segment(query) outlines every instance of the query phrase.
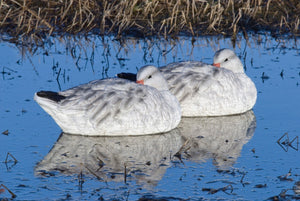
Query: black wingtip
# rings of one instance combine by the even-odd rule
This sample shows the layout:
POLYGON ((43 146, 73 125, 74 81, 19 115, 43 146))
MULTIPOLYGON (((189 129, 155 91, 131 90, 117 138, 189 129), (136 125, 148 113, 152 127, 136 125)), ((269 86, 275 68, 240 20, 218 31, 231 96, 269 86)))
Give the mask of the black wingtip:
POLYGON ((67 97, 60 95, 56 92, 48 91, 39 91, 41 92, 37 92, 37 96, 44 98, 46 98, 56 102, 59 102, 67 97))
POLYGON ((132 81, 134 81, 135 83, 136 79, 136 74, 132 73, 121 73, 117 74, 118 79, 119 78, 126 79, 132 81))

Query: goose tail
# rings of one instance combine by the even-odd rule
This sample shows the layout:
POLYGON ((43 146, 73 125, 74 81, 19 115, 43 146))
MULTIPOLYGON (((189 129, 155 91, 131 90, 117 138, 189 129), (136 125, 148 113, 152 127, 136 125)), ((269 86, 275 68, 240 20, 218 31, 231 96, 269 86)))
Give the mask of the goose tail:
POLYGON ((118 73, 116 76, 119 78, 126 79, 127 80, 134 81, 135 83, 136 79, 136 74, 131 73, 127 73, 121 72, 123 73, 118 73))
POLYGON ((61 95, 57 92, 47 91, 40 91, 36 93, 35 96, 37 98, 39 98, 48 99, 57 103, 66 98, 66 97, 61 95))
POLYGON ((57 111, 58 110, 60 101, 64 100, 66 97, 56 92, 48 91, 40 91, 34 94, 34 100, 48 113, 52 116, 55 116, 55 111, 57 111))

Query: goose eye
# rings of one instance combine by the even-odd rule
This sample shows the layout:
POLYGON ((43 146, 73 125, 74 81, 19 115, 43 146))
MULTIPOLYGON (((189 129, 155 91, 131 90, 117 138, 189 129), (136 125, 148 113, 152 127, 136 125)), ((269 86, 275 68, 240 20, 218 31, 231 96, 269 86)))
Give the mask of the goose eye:
POLYGON ((152 78, 151 74, 149 77, 148 75, 148 79, 152 78))
POLYGON ((228 58, 227 58, 223 61, 226 62, 228 61, 228 58))

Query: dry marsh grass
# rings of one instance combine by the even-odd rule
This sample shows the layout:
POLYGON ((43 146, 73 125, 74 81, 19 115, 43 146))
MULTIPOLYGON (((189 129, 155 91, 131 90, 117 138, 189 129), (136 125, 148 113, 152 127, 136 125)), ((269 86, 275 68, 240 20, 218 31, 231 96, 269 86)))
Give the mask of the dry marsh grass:
POLYGON ((15 39, 24 38, 39 40, 51 35, 68 33, 66 34, 90 33, 102 35, 111 34, 120 37, 126 35, 143 36, 162 36, 166 38, 181 35, 199 36, 202 35, 222 35, 236 37, 237 33, 242 32, 247 39, 247 31, 269 31, 274 34, 283 34, 288 33, 294 36, 299 36, 300 1, 296 0, 201 0, 133 0, 129 1, 123 0, 92 0, 88 1, 82 0, 0 0, 0 27, 1 33, 15 39))

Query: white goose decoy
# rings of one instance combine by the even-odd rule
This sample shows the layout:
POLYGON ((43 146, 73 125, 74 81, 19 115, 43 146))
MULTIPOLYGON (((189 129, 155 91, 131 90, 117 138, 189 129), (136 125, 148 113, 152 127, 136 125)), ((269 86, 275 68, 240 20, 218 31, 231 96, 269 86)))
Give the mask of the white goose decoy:
POLYGON ((65 91, 57 92, 41 91, 36 93, 34 98, 39 105, 48 113, 52 116, 52 117, 65 133, 86 135, 99 136, 141 135, 159 133, 170 131, 179 124, 181 117, 181 112, 180 105, 175 96, 170 93, 167 82, 157 68, 153 66, 145 66, 140 69, 137 75, 138 82, 143 84, 138 84, 122 79, 114 78, 98 80, 69 89, 65 91))
MULTIPOLYGON (((177 62, 169 64, 160 68, 161 71, 169 84, 170 90, 178 99, 180 103, 182 111, 182 116, 218 116, 240 114, 252 109, 256 101, 257 95, 257 91, 255 85, 249 77, 244 72, 242 63, 233 51, 229 49, 221 49, 215 53, 214 60, 214 65, 211 65, 196 61, 177 62)), ((126 73, 119 76, 127 77, 126 73)))

